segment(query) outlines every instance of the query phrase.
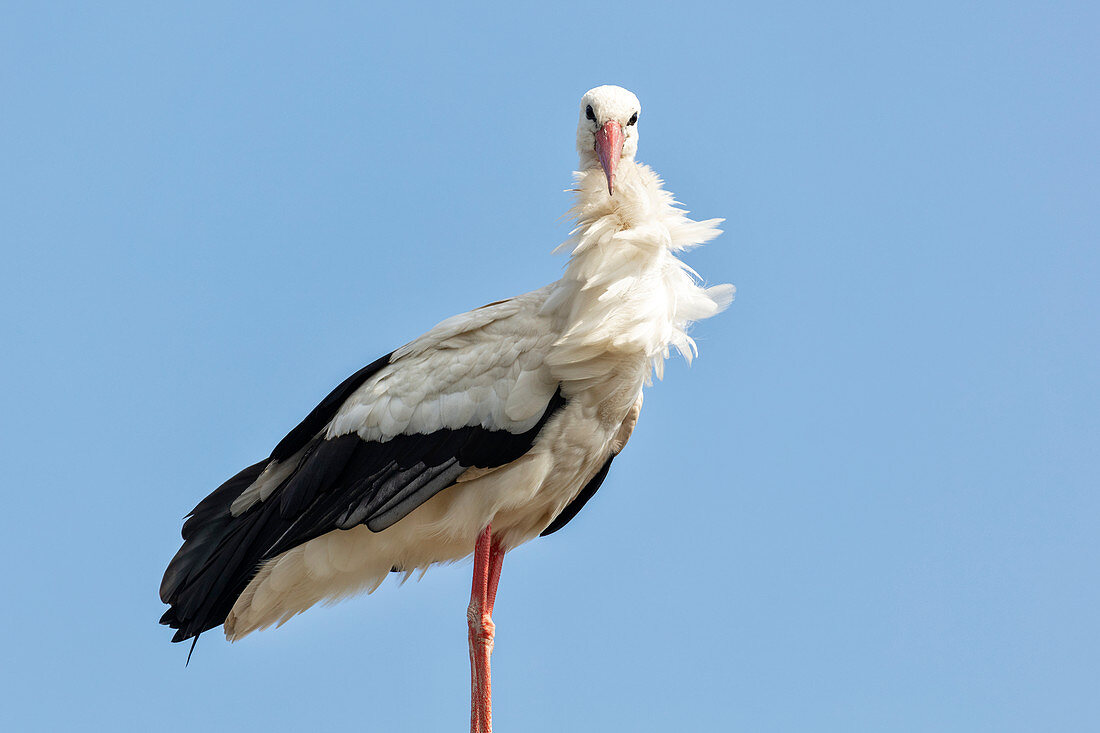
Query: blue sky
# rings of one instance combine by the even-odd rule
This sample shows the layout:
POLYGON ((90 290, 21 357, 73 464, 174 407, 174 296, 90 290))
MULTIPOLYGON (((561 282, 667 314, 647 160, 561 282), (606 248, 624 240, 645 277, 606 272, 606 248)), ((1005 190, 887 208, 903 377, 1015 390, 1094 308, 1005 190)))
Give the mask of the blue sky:
POLYGON ((644 105, 640 154, 696 215, 726 217, 725 235, 687 259, 707 280, 738 285, 734 306, 695 330, 702 354, 690 369, 678 361, 648 394, 639 429, 598 495, 568 529, 508 555, 498 601, 494 682, 499 730, 1013 731, 1094 729, 1100 720, 1100 538, 1100 294, 1100 53, 1100 13, 1089 3, 725 4, 637 3, 375 10, 358 3, 305 5, 210 3, 177 8, 105 3, 94 9, 9 3, 0 12, 0 214, 4 480, 1 708, 6 730, 461 730, 469 710, 465 616, 468 564, 307 615, 231 646, 212 633, 201 640, 191 666, 157 621, 159 575, 177 547, 181 516, 230 473, 262 456, 340 379, 451 314, 546 284, 563 265, 549 253, 565 236, 577 99, 590 86, 615 82, 636 91, 644 105))

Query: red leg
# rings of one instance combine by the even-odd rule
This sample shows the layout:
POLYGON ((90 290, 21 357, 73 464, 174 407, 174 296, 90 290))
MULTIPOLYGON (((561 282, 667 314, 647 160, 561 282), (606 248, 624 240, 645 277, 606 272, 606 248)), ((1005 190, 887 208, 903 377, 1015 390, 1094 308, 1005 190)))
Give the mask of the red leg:
POLYGON ((493 648, 495 631, 492 615, 504 554, 497 542, 492 539, 491 527, 487 526, 479 536, 475 546, 472 590, 470 604, 468 608, 469 643, 471 663, 471 733, 491 733, 491 676, 489 659, 493 648))

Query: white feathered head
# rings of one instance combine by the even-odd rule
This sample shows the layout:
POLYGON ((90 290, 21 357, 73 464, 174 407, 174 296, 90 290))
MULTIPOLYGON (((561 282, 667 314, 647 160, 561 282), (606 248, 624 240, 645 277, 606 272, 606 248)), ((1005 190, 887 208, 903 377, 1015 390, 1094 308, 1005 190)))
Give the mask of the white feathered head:
POLYGON ((610 85, 604 85, 592 89, 585 93, 580 102, 580 116, 577 132, 577 147, 580 158, 581 171, 600 165, 606 177, 609 195, 614 193, 615 172, 621 160, 633 160, 636 155, 639 137, 637 124, 640 113, 640 102, 633 93, 621 87, 610 85))

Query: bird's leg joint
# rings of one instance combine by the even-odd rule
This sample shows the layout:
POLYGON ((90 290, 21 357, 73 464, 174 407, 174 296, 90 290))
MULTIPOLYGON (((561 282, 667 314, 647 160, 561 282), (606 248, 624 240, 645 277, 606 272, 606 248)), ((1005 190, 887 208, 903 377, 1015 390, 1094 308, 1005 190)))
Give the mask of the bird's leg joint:
POLYGON ((490 614, 484 611, 478 603, 472 601, 468 607, 467 615, 470 639, 482 644, 488 644, 491 648, 495 633, 495 625, 490 614))

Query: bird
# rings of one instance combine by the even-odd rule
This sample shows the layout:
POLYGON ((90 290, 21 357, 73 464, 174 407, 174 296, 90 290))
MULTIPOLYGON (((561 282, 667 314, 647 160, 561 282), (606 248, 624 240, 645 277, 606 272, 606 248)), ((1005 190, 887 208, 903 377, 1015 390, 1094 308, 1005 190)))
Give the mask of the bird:
POLYGON ((467 619, 471 664, 471 732, 491 733, 490 656, 496 634, 492 616, 504 555, 530 540, 555 533, 573 519, 597 491, 634 430, 642 408, 643 389, 662 377, 664 364, 675 350, 689 362, 698 353, 688 327, 725 309, 734 297, 732 284, 710 285, 676 255, 717 237, 722 219, 691 220, 653 170, 637 160, 641 106, 635 93, 607 84, 587 91, 580 102, 576 139, 579 161, 569 214, 576 226, 558 249, 570 253, 561 278, 545 287, 448 318, 417 338, 362 368, 342 382, 260 460, 225 481, 184 518, 183 543, 164 573, 159 596, 169 607, 160 622, 175 630, 174 643, 192 639, 191 652, 201 633, 222 625, 230 642, 286 621, 315 605, 375 590, 391 573, 410 574, 473 556, 473 581, 467 619))

